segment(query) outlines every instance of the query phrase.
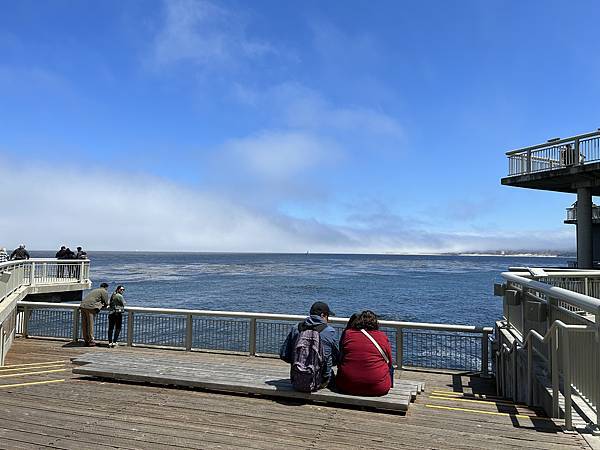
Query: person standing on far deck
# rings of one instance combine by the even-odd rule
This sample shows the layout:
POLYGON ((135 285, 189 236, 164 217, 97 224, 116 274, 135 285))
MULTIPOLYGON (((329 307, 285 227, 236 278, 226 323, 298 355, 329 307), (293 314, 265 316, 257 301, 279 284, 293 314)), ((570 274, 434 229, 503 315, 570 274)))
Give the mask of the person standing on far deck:
MULTIPOLYGON (((83 250, 81 246, 77 246, 77 252, 74 257, 75 259, 79 260, 84 259, 82 260, 88 259, 87 257, 87 253, 83 250)), ((74 267, 74 277, 78 279, 79 279, 81 272, 81 267, 79 264, 74 267)))
MULTIPOLYGON (((320 383, 310 390, 316 390, 326 387, 333 382, 334 374, 331 368, 337 364, 339 357, 339 353, 335 329, 328 324, 329 317, 334 315, 327 304, 323 302, 315 302, 310 309, 310 315, 302 322, 291 329, 286 339, 280 349, 280 358, 291 365, 290 376, 292 383, 297 390, 298 388, 294 378, 295 374, 294 367, 297 362, 297 351, 299 338, 301 338, 306 331, 316 331, 319 337, 318 341, 322 354, 323 359, 321 363, 322 367, 317 368, 321 371, 316 375, 320 383)), ((312 370, 312 366, 303 368, 312 370)))
POLYGON ((10 257, 11 260, 23 260, 28 259, 31 257, 30 256, 26 249, 24 244, 20 244, 18 248, 13 251, 10 257))
MULTIPOLYGON (((55 254, 55 258, 60 260, 65 259, 66 253, 66 246, 63 245, 55 254)), ((65 269, 64 265, 59 263, 57 269, 57 274, 58 278, 63 278, 64 276, 64 269, 65 269)))
POLYGON ((125 288, 121 285, 119 285, 111 296, 109 306, 109 318, 108 335, 109 347, 114 348, 117 344, 118 339, 121 331, 122 323, 122 316, 125 307, 125 303, 123 295, 125 288), (114 330, 114 336, 112 335, 114 330))
POLYGON ((94 335, 94 321, 96 316, 101 309, 108 306, 109 302, 107 290, 108 288, 108 283, 102 283, 99 288, 92 290, 81 302, 80 306, 82 329, 82 333, 84 340, 86 346, 95 346, 94 335))
POLYGON ((0 247, 0 263, 7 262, 9 258, 8 259, 8 255, 6 251, 6 248, 2 247, 1 249, 0 247))

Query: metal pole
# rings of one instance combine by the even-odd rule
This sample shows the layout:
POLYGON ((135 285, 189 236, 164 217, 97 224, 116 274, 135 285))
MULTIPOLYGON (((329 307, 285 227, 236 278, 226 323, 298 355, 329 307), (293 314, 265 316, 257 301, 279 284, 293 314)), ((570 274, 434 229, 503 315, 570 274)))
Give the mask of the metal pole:
POLYGON ((557 334, 558 330, 556 330, 553 334, 551 338, 551 359, 552 357, 551 366, 552 392, 552 417, 559 418, 559 380, 558 367, 559 363, 558 358, 558 338, 557 334))
POLYGON ((28 307, 24 307, 23 312, 23 324, 22 333, 23 337, 27 338, 28 336, 28 331, 29 313, 29 309, 28 307))
POLYGON ((564 410, 565 414, 565 426, 568 431, 572 431, 572 410, 571 387, 571 374, 569 356, 569 335, 568 330, 562 330, 561 334, 562 338, 563 372, 565 406, 564 410))
POLYGON ((527 403, 529 407, 533 405, 533 348, 532 350, 533 340, 531 336, 527 340, 528 351, 527 356, 527 366, 528 388, 528 399, 527 403))
POLYGON ((481 371, 482 377, 488 377, 488 356, 489 336, 487 331, 483 331, 481 342, 481 371))
POLYGON ((193 318, 192 314, 188 314, 186 318, 186 351, 191 351, 192 347, 193 331, 193 318))
POLYGON ((397 327, 396 330, 396 365, 398 369, 402 369, 403 365, 403 328, 401 327, 397 327))
POLYGON ((133 332, 134 326, 133 328, 134 320, 134 312, 132 311, 128 311, 127 332, 127 346, 132 346, 133 344, 133 332))
POLYGON ((250 319, 249 328, 249 352, 250 356, 255 356, 256 354, 256 339, 257 323, 256 318, 252 318, 250 319))
POLYGON ((30 265, 30 277, 29 284, 32 286, 36 285, 35 284, 35 275, 36 263, 34 262, 33 261, 30 265))
POLYGON ((79 334, 79 321, 80 313, 79 308, 75 308, 74 310, 73 308, 73 315, 72 334, 72 338, 73 342, 78 342, 79 334))
POLYGON ((577 231, 577 259, 578 269, 592 269, 593 261, 592 218, 592 200, 591 189, 587 187, 577 188, 577 203, 576 207, 577 213, 577 219, 576 223, 577 231))

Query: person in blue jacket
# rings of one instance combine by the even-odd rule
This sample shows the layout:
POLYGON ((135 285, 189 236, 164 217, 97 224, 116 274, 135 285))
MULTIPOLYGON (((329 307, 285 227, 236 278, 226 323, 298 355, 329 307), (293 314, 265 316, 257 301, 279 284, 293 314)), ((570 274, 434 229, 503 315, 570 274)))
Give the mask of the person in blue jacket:
MULTIPOLYGON (((335 329, 328 324, 329 317, 334 315, 327 303, 317 301, 311 306, 309 316, 301 323, 307 327, 314 327, 324 324, 328 325, 319 333, 323 348, 323 353, 325 360, 325 366, 323 370, 323 387, 327 386, 334 381, 334 375, 332 367, 337 365, 339 360, 339 349, 335 329)), ((293 359, 293 355, 296 339, 299 333, 298 326, 294 326, 290 331, 280 349, 280 358, 288 363, 292 363, 293 359)))

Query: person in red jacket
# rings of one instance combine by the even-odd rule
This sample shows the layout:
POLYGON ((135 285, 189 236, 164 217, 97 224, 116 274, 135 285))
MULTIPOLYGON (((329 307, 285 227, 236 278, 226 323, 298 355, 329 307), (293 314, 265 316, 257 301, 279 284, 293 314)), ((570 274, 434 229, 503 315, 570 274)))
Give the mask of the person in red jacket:
POLYGON ((361 312, 350 328, 345 330, 340 345, 341 360, 336 377, 336 386, 339 391, 346 394, 365 396, 381 396, 387 394, 392 386, 391 371, 391 347, 387 336, 379 329, 377 317, 374 312, 368 310, 361 312), (370 337, 379 345, 380 351, 370 337))

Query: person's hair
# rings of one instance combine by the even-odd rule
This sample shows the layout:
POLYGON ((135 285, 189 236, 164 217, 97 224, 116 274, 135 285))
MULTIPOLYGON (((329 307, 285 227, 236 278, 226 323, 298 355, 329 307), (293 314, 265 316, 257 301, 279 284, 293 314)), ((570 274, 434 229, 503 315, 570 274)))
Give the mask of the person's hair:
POLYGON ((124 289, 124 286, 122 285, 118 285, 115 290, 115 291, 119 291, 120 289, 124 289))
POLYGON ((106 282, 100 284, 101 289, 102 288, 107 288, 109 287, 108 283, 104 283, 106 282))
POLYGON ((83 249, 81 248, 83 247, 79 246, 78 245, 77 250, 81 251, 83 249))
POLYGON ((373 311, 369 310, 365 310, 358 315, 358 318, 354 322, 352 328, 357 330, 364 329, 368 331, 373 330, 378 330, 379 328, 377 316, 373 311))
POLYGON ((359 316, 359 314, 357 313, 353 313, 349 319, 346 325, 345 329, 352 329, 354 325, 354 324, 359 316))

